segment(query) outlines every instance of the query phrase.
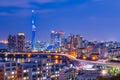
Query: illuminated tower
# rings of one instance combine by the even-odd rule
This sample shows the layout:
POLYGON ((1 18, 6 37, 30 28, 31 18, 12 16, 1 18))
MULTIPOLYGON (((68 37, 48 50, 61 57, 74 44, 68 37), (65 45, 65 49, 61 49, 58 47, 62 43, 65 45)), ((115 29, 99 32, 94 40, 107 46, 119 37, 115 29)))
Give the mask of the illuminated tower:
POLYGON ((36 29, 35 22, 34 18, 35 20, 34 10, 32 10, 32 50, 33 50, 37 49, 35 48, 36 40, 36 29))

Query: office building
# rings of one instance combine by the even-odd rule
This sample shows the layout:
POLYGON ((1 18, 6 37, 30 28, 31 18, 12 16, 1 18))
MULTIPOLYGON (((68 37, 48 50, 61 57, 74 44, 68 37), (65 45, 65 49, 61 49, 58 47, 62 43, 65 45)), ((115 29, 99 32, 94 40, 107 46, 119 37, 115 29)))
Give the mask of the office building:
POLYGON ((53 45, 57 47, 63 46, 63 44, 64 32, 63 31, 59 31, 55 30, 57 31, 51 31, 51 45, 53 45))

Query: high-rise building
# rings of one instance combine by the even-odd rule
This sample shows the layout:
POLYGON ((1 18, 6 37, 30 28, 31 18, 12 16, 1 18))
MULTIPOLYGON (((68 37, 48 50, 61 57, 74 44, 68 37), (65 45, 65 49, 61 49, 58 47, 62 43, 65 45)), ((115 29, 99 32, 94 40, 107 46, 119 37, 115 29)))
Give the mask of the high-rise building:
POLYGON ((20 51, 25 51, 25 37, 24 33, 18 33, 18 35, 17 36, 13 35, 9 35, 8 38, 8 51, 13 52, 18 51, 22 52, 20 51))
POLYGON ((34 10, 32 10, 32 50, 35 50, 36 40, 36 29, 35 22, 34 17, 35 19, 34 10))
POLYGON ((19 52, 24 51, 25 51, 25 34, 23 33, 18 33, 17 38, 17 51, 21 51, 19 52))
POLYGON ((8 51, 12 52, 16 51, 16 48, 17 40, 16 36, 9 35, 8 38, 8 51))
POLYGON ((62 31, 51 31, 51 45, 53 45, 57 47, 64 45, 63 44, 64 32, 62 31))
POLYGON ((83 42, 82 38, 83 40, 82 36, 78 35, 76 35, 70 34, 68 37, 68 42, 70 46, 69 47, 70 49, 81 48, 82 48, 83 42))
POLYGON ((76 35, 77 39, 77 48, 83 48, 83 37, 79 35, 76 35))

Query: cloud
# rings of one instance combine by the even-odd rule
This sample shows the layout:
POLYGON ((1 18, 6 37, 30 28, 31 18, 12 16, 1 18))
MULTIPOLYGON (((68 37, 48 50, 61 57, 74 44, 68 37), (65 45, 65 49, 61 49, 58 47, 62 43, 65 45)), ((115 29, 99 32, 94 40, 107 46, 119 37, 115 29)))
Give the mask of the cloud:
POLYGON ((59 1, 57 0, 37 0, 33 2, 43 3, 41 4, 49 3, 53 3, 59 1))
POLYGON ((37 4, 42 4, 42 5, 50 3, 50 4, 53 3, 57 3, 66 1, 68 0, 58 0, 60 1, 56 0, 19 0, 21 1, 17 0, 1 0, 0 3, 0 15, 1 15, 5 14, 3 15, 7 14, 5 15, 9 14, 13 13, 11 14, 22 11, 23 10, 29 10, 29 11, 33 9, 37 9, 38 10, 39 8, 40 12, 44 13, 42 12, 48 12, 52 10, 47 10, 49 9, 45 10, 47 9, 42 7, 42 10, 39 5, 38 7, 37 4))
POLYGON ((29 1, 27 0, 19 0, 21 1, 13 0, 1 0, 0 3, 1 8, 2 7, 15 6, 19 7, 28 6, 27 2, 29 1))
POLYGON ((1 0, 0 2, 0 6, 4 7, 9 6, 13 6, 24 7, 22 6, 26 7, 31 6, 29 4, 30 2, 34 2, 42 4, 51 3, 59 2, 68 1, 66 0, 58 0, 60 1, 56 0, 19 0, 21 1, 15 0, 1 0))

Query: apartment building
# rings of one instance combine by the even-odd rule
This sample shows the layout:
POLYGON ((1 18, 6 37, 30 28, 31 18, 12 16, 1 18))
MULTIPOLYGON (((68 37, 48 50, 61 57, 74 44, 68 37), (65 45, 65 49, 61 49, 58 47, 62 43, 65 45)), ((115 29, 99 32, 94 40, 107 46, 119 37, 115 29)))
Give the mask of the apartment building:
POLYGON ((12 61, 8 61, 2 60, 0 62, 0 80, 16 80, 17 78, 17 71, 18 67, 17 69, 17 63, 12 61))

